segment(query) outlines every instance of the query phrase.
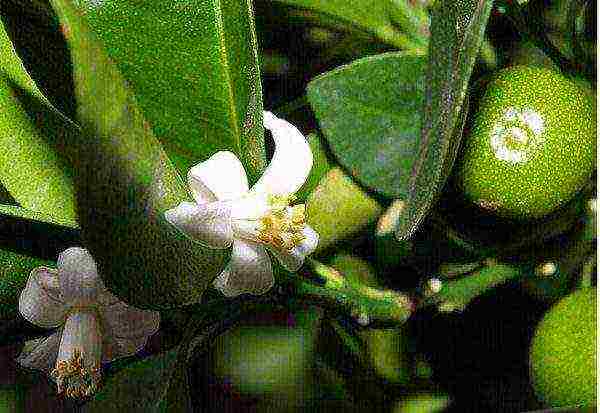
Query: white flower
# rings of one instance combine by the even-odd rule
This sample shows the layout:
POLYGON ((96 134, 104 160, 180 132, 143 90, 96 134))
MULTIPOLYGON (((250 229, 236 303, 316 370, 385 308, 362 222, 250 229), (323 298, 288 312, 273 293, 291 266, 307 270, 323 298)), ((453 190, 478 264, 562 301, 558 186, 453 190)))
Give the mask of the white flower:
POLYGON ((292 125, 268 112, 264 112, 264 126, 271 131, 275 144, 275 150, 272 160, 262 176, 250 190, 244 167, 233 153, 225 151, 219 152, 206 161, 196 165, 188 172, 188 182, 196 203, 183 202, 177 207, 166 212, 165 216, 168 221, 193 239, 211 248, 223 249, 233 245, 231 261, 214 282, 214 286, 228 296, 234 296, 244 293, 261 294, 269 290, 274 282, 272 266, 266 250, 270 251, 288 271, 295 272, 301 266, 306 256, 316 248, 318 241, 318 234, 306 224, 304 205, 289 206, 293 196, 304 183, 311 169, 313 160, 311 150, 304 136, 292 125))
POLYGON ((134 354, 145 345, 148 338, 158 330, 160 319, 158 312, 140 310, 127 305, 107 291, 98 275, 96 265, 88 251, 81 248, 69 248, 60 254, 56 269, 41 267, 32 270, 25 288, 20 296, 19 310, 25 319, 42 328, 59 328, 52 335, 27 342, 17 361, 23 366, 48 372, 56 382, 59 394, 64 392, 67 396, 81 398, 92 395, 97 389, 101 376, 101 363, 134 354))

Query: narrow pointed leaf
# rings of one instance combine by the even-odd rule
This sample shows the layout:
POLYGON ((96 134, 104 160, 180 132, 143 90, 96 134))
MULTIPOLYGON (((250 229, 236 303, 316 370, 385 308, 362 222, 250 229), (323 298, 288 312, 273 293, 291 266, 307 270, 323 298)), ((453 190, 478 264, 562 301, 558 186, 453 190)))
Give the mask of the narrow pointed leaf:
POLYGON ((448 161, 457 145, 454 139, 460 139, 461 134, 455 134, 455 127, 461 120, 461 113, 470 76, 480 47, 492 4, 492 0, 445 0, 436 2, 432 16, 428 71, 426 77, 426 90, 423 122, 419 153, 411 174, 407 204, 400 219, 396 234, 399 239, 409 239, 418 228, 434 202, 446 179, 446 172, 452 164, 448 161))
POLYGON ((78 121, 81 131, 65 135, 65 153, 74 166, 80 227, 85 244, 93 256, 107 287, 125 301, 141 308, 162 308, 182 305, 198 301, 203 291, 222 268, 226 253, 202 247, 185 237, 165 220, 163 213, 189 197, 184 184, 142 115, 135 98, 126 81, 91 32, 70 0, 53 0, 52 4, 59 18, 70 48, 73 64, 78 121))
POLYGON ((262 116, 262 102, 256 38, 251 0, 192 0, 183 2, 171 0, 132 1, 110 0, 99 2, 95 0, 79 0, 77 4, 84 18, 106 48, 109 57, 115 62, 135 94, 140 108, 156 136, 163 144, 167 153, 183 175, 193 165, 206 159, 219 150, 231 150, 240 157, 252 181, 260 175, 265 161, 262 116))

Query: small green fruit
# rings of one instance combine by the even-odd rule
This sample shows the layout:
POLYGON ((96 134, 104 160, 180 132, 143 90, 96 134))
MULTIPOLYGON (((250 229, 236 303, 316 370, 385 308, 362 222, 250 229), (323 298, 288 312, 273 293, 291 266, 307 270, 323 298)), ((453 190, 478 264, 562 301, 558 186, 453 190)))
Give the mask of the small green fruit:
POLYGON ((596 333, 596 290, 589 288, 577 291, 559 301, 544 317, 538 326, 530 350, 530 370, 532 382, 538 396, 548 407, 590 407, 596 405, 596 333))
POLYGON ((596 103, 592 93, 559 73, 545 68, 518 66, 503 70, 488 84, 474 119, 472 130, 465 139, 463 155, 458 163, 458 181, 468 199, 485 209, 493 211, 501 216, 520 219, 539 218, 555 210, 574 196, 591 176, 596 166, 596 103))

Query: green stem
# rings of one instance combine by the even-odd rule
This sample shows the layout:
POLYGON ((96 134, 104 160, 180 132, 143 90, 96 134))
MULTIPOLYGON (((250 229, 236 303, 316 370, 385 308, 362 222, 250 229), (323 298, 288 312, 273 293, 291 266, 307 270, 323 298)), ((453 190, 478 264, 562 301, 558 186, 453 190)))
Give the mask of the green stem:
POLYGON ((472 300, 490 290, 513 279, 516 279, 524 274, 522 269, 512 265, 497 263, 493 260, 489 260, 486 265, 463 278, 449 281, 444 281, 437 279, 430 279, 425 291, 423 300, 419 303, 419 307, 423 307, 436 305, 440 311, 447 312, 462 311, 472 300))
POLYGON ((289 277, 293 287, 293 291, 296 298, 304 301, 308 300, 332 310, 337 313, 350 314, 359 325, 373 324, 377 325, 386 324, 396 325, 404 323, 411 315, 414 307, 412 302, 407 295, 391 290, 382 290, 349 281, 336 270, 310 258, 309 263, 315 276, 320 280, 319 284, 296 277, 289 277))

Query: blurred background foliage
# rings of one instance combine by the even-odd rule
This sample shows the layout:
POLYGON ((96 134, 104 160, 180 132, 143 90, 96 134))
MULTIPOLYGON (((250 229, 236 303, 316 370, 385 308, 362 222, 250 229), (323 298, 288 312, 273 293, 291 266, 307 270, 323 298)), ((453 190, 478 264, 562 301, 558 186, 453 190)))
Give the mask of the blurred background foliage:
MULTIPOLYGON (((329 313, 325 309, 296 302, 286 308, 244 315, 240 322, 217 337, 211 348, 196 356, 186 375, 193 411, 270 412, 305 412, 369 411, 402 413, 451 412, 515 412, 541 409, 530 385, 528 351, 535 326, 547 309, 581 283, 595 285, 595 209, 588 201, 595 196, 595 182, 555 215, 524 229, 484 214, 460 201, 451 179, 422 227, 410 241, 398 241, 377 225, 392 199, 369 188, 339 161, 320 131, 306 95, 307 84, 320 74, 365 57, 386 52, 409 51, 421 56, 427 52, 429 21, 425 0, 420 14, 406 15, 399 0, 381 1, 257 0, 254 4, 264 107, 286 118, 308 134, 315 157, 315 168, 298 197, 306 202, 313 225, 322 236, 317 258, 360 285, 420 293, 424 305, 402 327, 368 328, 329 313), (518 265, 519 273, 503 273, 491 258, 507 260, 518 265), (433 276, 446 288, 440 295, 431 294, 433 276), (451 295, 457 291, 462 303, 451 295)), ((524 3, 523 14, 512 15, 509 2, 495 1, 470 83, 483 82, 494 69, 516 64, 538 65, 569 70, 595 86, 596 58, 596 2, 535 0, 524 3)), ((173 334, 162 331, 136 363, 124 368, 115 367, 97 401, 85 405, 55 397, 46 377, 17 369, 14 359, 21 345, 24 323, 2 325, 2 340, 17 337, 17 343, 0 347, 0 412, 109 411, 149 411, 142 400, 161 391, 175 362, 173 334), (161 350, 148 358, 154 347, 161 350)), ((133 86, 145 90, 139 103, 158 119, 153 125, 157 137, 169 133, 171 113, 163 112, 152 91, 174 89, 171 97, 177 105, 196 104, 183 99, 188 83, 202 85, 192 55, 184 71, 189 78, 180 85, 172 81, 179 76, 166 58, 165 63, 140 74, 127 60, 152 59, 151 46, 168 53, 169 46, 154 40, 178 33, 170 25, 175 17, 153 10, 131 22, 121 9, 103 9, 98 1, 99 8, 88 16, 90 24, 126 76, 138 82, 133 86), (140 33, 150 39, 134 57, 127 56, 140 33), (170 77, 161 86, 153 83, 159 71, 169 71, 170 77), (153 18, 164 19, 158 28, 153 18)), ((43 0, 4 2, 1 7, 8 34, 18 40, 20 56, 35 81, 51 102, 65 114, 74 117, 76 112, 69 54, 62 33, 43 0)), ((2 254, 28 254, 49 261, 62 246, 74 243, 78 237, 66 230, 52 238, 43 223, 25 227, 2 218, 0 231, 21 234, 17 240, 2 235, 2 254)), ((171 142, 176 164, 183 171, 190 165, 195 125, 178 124, 180 142, 171 142)), ((0 268, 0 289, 15 289, 6 273, 25 270, 14 266, 0 268)), ((19 204, 0 186, 0 199, 5 206, 19 204)), ((179 29, 193 23, 194 15, 182 12, 185 19, 175 21, 179 29)), ((177 314, 165 324, 182 325, 177 314)), ((476 101, 478 87, 472 87, 470 99, 476 101)), ((185 43, 172 53, 195 47, 185 43)))

